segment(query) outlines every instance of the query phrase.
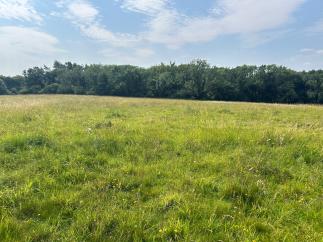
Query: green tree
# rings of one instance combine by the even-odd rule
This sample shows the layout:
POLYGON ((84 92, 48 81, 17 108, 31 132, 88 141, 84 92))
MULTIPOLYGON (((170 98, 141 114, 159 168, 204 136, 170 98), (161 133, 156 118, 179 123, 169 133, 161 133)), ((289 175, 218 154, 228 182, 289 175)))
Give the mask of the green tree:
POLYGON ((190 76, 190 78, 188 82, 186 82, 186 87, 189 91, 191 93, 191 97, 195 99, 204 99, 205 97, 205 91, 206 93, 205 87, 209 77, 209 73, 210 65, 204 60, 199 60, 199 59, 192 62, 191 62, 189 70, 190 76))
POLYGON ((100 72, 97 78, 97 83, 95 89, 95 94, 100 95, 107 95, 109 94, 109 90, 108 77, 106 73, 102 72, 101 74, 100 72))
POLYGON ((323 103, 323 71, 321 70, 319 71, 312 71, 308 73, 303 73, 304 76, 305 74, 306 84, 306 90, 307 96, 309 101, 313 103, 323 103))
POLYGON ((128 65, 80 65, 70 62, 62 63, 55 61, 53 67, 35 67, 24 71, 24 76, 8 77, 0 76, 2 80, 2 93, 51 93, 74 94, 111 95, 142 97, 202 99, 234 101, 273 102, 292 103, 323 103, 323 71, 296 72, 285 67, 275 65, 251 66, 245 65, 234 68, 220 68, 212 66, 204 60, 195 60, 188 64, 177 65, 173 63, 156 65, 149 68, 144 68, 128 65))
POLYGON ((9 92, 7 88, 7 87, 2 79, 0 79, 0 95, 5 95, 9 94, 9 92))
POLYGON ((26 71, 24 71, 25 83, 25 87, 28 91, 30 93, 38 93, 44 88, 46 84, 45 79, 45 71, 43 68, 35 67, 33 68, 31 68, 26 71))

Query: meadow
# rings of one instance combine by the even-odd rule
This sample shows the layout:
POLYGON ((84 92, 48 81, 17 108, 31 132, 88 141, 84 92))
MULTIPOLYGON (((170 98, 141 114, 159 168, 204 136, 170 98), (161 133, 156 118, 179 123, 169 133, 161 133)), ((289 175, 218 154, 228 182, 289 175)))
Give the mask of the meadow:
POLYGON ((322 189, 323 181, 323 106, 212 102, 82 96, 41 96, 0 96, 0 241, 314 241, 322 241, 323 229, 322 189))

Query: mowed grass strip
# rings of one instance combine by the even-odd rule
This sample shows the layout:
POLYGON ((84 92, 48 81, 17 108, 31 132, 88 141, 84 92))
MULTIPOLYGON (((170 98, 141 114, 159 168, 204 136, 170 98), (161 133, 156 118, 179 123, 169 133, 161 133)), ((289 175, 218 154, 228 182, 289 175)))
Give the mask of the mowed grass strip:
POLYGON ((322 217, 323 107, 319 106, 210 102, 78 96, 3 96, 0 100, 0 241, 314 241, 322 241, 322 217))

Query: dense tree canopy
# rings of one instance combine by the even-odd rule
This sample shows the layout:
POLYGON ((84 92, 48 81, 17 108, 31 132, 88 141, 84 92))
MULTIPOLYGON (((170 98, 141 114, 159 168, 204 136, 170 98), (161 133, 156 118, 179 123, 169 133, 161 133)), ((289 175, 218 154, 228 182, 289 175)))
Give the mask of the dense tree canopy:
POLYGON ((223 68, 212 66, 203 60, 196 60, 190 63, 178 65, 174 63, 162 64, 148 68, 144 68, 127 65, 80 65, 69 62, 63 64, 56 61, 52 68, 46 67, 34 67, 23 72, 23 76, 9 77, 0 76, 0 94, 68 94, 113 95, 119 96, 142 97, 177 98, 208 100, 247 101, 275 103, 323 103, 323 71, 296 72, 285 67, 273 65, 253 66, 241 66, 234 68, 223 68))
POLYGON ((5 95, 9 93, 9 92, 7 88, 7 87, 2 79, 0 79, 0 95, 5 95))

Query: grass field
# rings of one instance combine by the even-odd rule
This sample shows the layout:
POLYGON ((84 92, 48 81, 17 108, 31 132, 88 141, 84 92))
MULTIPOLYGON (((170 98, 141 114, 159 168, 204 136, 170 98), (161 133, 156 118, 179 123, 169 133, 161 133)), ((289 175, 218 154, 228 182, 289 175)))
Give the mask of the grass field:
POLYGON ((78 96, 2 96, 0 100, 0 241, 251 241, 322 241, 323 129, 323 106, 300 106, 142 99, 78 96))

